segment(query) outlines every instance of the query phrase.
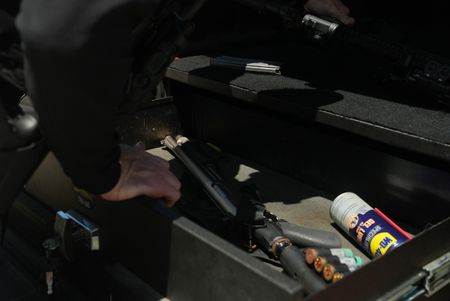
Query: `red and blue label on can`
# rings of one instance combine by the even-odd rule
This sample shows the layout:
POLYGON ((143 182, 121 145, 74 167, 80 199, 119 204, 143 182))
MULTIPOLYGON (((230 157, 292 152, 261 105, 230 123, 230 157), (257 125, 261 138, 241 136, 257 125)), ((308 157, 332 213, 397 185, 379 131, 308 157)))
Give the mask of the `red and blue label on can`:
POLYGON ((395 248, 410 239, 398 230, 382 217, 374 210, 370 210, 363 214, 358 214, 354 216, 350 224, 349 233, 368 251, 375 257, 383 255, 387 252, 395 248))

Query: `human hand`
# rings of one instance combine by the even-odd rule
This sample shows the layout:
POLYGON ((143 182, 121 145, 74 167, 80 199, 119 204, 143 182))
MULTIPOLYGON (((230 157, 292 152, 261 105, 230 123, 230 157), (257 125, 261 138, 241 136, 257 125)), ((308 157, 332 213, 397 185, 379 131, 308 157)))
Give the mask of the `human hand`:
POLYGON ((161 199, 166 207, 172 207, 180 197, 180 192, 181 184, 178 180, 169 170, 169 163, 162 159, 146 152, 145 147, 141 142, 135 146, 121 145, 121 155, 120 157, 121 173, 118 183, 108 192, 101 195, 101 198, 110 201, 120 201, 130 199, 138 196, 143 195, 153 198, 161 199))
POLYGON ((350 17, 349 14, 350 10, 339 0, 308 0, 304 6, 305 10, 314 14, 321 16, 327 16, 336 19, 346 25, 351 25, 355 22, 354 18, 350 17))

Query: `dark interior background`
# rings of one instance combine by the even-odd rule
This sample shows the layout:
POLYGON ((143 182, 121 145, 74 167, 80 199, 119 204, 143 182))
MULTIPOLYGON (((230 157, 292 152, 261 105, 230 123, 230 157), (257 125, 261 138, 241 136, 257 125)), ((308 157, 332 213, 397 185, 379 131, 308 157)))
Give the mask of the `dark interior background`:
MULTIPOLYGON (((356 20, 355 29, 363 29, 367 31, 380 34, 425 50, 433 51, 449 58, 448 51, 450 46, 446 38, 450 25, 448 5, 446 1, 415 2, 403 0, 395 1, 383 0, 379 1, 367 0, 348 0, 343 2, 351 9, 351 14, 356 20)), ((193 40, 199 40, 206 35, 213 34, 217 37, 222 34, 233 32, 244 35, 256 29, 262 30, 262 28, 273 30, 282 28, 281 23, 278 18, 265 13, 259 13, 234 2, 226 1, 208 1, 197 16, 197 31, 193 40)), ((287 0, 279 2, 293 2, 287 0)))

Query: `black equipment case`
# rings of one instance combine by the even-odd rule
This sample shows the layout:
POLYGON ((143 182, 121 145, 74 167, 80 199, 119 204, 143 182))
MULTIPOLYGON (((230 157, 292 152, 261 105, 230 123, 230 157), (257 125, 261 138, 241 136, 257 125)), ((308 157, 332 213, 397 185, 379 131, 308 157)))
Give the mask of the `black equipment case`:
MULTIPOLYGON (((450 250, 449 171, 448 166, 449 148, 445 144, 379 124, 335 113, 326 107, 312 107, 307 91, 291 89, 286 93, 269 91, 259 93, 253 90, 222 82, 212 76, 252 80, 263 86, 264 80, 273 81, 273 75, 237 74, 208 67, 208 57, 187 57, 174 63, 167 74, 177 109, 170 98, 153 104, 135 116, 125 117, 124 142, 144 140, 154 153, 172 160, 170 154, 157 145, 160 137, 180 130, 173 119, 178 111, 184 134, 214 144, 231 157, 230 172, 235 172, 239 181, 255 183, 259 186, 267 207, 280 217, 300 225, 338 232, 328 215, 330 201, 341 192, 354 191, 374 207, 382 208, 385 213, 417 237, 390 253, 368 264, 322 292, 308 297, 312 300, 326 300, 350 298, 357 300, 394 300, 399 292, 418 291, 423 284, 423 266, 446 254, 450 250)), ((75 209, 96 222, 103 231, 104 253, 121 263, 161 294, 173 300, 301 300, 305 297, 302 284, 270 266, 174 211, 161 208, 151 200, 141 199, 125 203, 110 203, 82 199, 73 190, 70 181, 62 176, 54 177, 60 168, 50 156, 27 185, 27 191, 54 209, 64 210, 75 209)), ((373 98, 363 104, 374 106, 368 111, 397 112, 401 109, 411 114, 422 110, 380 99, 373 98), (383 106, 398 108, 384 110, 383 106)), ((430 300, 448 300, 449 290, 448 286, 432 296, 430 300)), ((346 92, 342 91, 343 98, 336 103, 345 106, 347 101, 360 101, 368 96, 346 97, 346 92)), ((341 236, 343 243, 362 255, 359 249, 341 236)), ((182 175, 179 164, 172 161, 175 174, 182 175)), ((448 112, 427 112, 431 114, 442 114, 443 122, 448 119, 448 112)), ((409 122, 423 122, 410 115, 409 122)))
MULTIPOLYGON (((91 199, 75 190, 52 155, 47 157, 25 187, 25 192, 15 202, 9 216, 9 223, 16 232, 25 235, 38 245, 52 233, 53 218, 43 218, 43 212, 74 209, 96 223, 101 229, 102 251, 86 264, 81 258, 76 263, 84 269, 83 280, 99 290, 96 300, 107 300, 105 296, 113 296, 115 300, 143 300, 148 297, 143 287, 148 285, 171 300, 315 300, 413 300, 416 293, 419 300, 450 300, 450 285, 445 286, 430 297, 423 296, 425 283, 423 267, 448 253, 450 248, 450 114, 441 105, 424 102, 424 95, 416 95, 373 80, 372 67, 378 63, 356 53, 318 47, 315 43, 303 41, 301 45, 289 35, 256 28, 240 39, 235 32, 209 38, 213 45, 205 45, 206 38, 196 42, 183 58, 175 61, 166 74, 165 86, 168 96, 145 104, 135 114, 123 116, 120 130, 122 141, 128 143, 144 141, 152 153, 170 160, 174 172, 182 178, 184 194, 192 196, 179 202, 195 202, 195 192, 188 191, 190 184, 183 175, 183 168, 158 143, 165 135, 180 133, 220 148, 227 159, 229 170, 239 182, 255 183, 259 187, 267 208, 279 216, 299 225, 333 231, 339 234, 344 244, 366 259, 368 263, 342 280, 313 295, 306 296, 303 285, 282 272, 279 268, 258 259, 176 210, 162 208, 156 201, 143 198, 121 203, 110 203, 91 199), (348 191, 355 192, 374 207, 378 207, 415 237, 392 252, 372 261, 335 226, 328 215, 331 200, 339 194, 348 191), (281 75, 253 73, 232 69, 211 66, 211 57, 223 55, 282 62, 284 68, 281 75), (114 284, 127 288, 125 296, 104 279, 100 289, 95 279, 99 274, 89 275, 90 271, 104 268, 118 262, 135 276, 140 286, 130 285, 130 276, 115 280, 114 284), (214 49, 198 55, 199 49, 214 49)), ((434 280, 448 279, 449 267, 434 280)))

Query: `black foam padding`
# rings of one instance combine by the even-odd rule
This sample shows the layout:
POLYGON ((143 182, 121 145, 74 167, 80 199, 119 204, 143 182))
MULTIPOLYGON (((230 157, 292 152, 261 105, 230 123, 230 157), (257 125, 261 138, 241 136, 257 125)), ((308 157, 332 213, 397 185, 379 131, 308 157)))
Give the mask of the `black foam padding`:
MULTIPOLYGON (((337 126, 355 133, 384 142, 450 161, 450 114, 445 107, 425 94, 401 83, 383 83, 383 81, 373 79, 376 61, 363 65, 357 63, 364 62, 365 57, 353 59, 354 64, 343 63, 338 58, 329 56, 324 59, 322 54, 312 54, 309 61, 302 53, 297 60, 288 62, 287 68, 282 69, 283 75, 261 74, 209 66, 209 56, 192 56, 175 61, 169 69, 168 77, 205 89, 226 94, 227 88, 232 90, 228 95, 282 111, 284 106, 286 113, 298 115, 333 126, 345 122, 345 126, 337 126), (390 132, 386 137, 377 137, 385 133, 390 132), (188 74, 184 81, 180 74, 188 74)), ((264 53, 261 57, 274 60, 274 58, 264 53)))

